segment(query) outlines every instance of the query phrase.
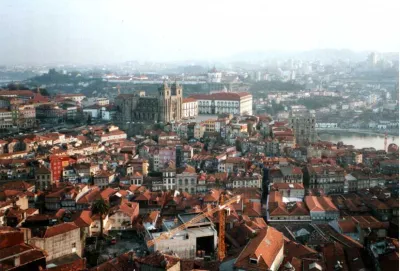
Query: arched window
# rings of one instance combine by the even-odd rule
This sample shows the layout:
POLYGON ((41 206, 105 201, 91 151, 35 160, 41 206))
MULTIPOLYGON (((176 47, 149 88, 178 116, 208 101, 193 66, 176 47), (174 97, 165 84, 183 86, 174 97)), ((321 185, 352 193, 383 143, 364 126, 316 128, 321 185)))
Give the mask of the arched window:
POLYGON ((180 179, 178 181, 180 186, 181 184, 182 186, 182 179, 180 179))
POLYGON ((195 184, 195 179, 193 177, 191 180, 191 184, 195 184))
POLYGON ((188 185, 189 182, 188 179, 185 179, 185 185, 188 185))

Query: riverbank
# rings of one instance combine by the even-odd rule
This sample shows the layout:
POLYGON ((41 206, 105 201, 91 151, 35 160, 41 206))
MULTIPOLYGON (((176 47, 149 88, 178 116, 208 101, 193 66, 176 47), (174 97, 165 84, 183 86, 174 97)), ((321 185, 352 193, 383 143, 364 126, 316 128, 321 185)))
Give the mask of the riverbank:
MULTIPOLYGON (((337 132, 339 131, 333 132, 324 132, 320 131, 318 134, 320 139, 324 141, 334 142, 332 143, 342 142, 347 145, 353 145, 356 149, 367 148, 372 147, 378 150, 384 149, 385 144, 384 135, 382 134, 359 133, 355 132, 337 132)), ((393 143, 399 145, 399 136, 389 136, 388 134, 387 141, 387 146, 393 143)))
MULTIPOLYGON (((316 129, 317 133, 332 133, 330 134, 354 133, 361 134, 379 136, 384 136, 386 132, 387 131, 375 131, 360 129, 352 129, 334 128, 318 128, 316 129)), ((399 136, 399 133, 394 131, 389 131, 387 132, 388 136, 399 136)))

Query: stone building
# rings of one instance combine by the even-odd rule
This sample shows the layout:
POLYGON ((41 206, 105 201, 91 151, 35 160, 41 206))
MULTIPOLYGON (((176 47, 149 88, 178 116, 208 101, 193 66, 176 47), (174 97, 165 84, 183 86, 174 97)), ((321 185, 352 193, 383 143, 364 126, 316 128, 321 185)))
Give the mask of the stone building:
POLYGON ((33 236, 29 241, 30 244, 41 249, 45 250, 47 253, 46 261, 50 261, 56 259, 60 257, 69 255, 76 254, 80 257, 82 256, 82 246, 80 236, 80 228, 70 221, 69 223, 64 223, 49 227, 45 231, 41 231, 38 236, 33 236))
POLYGON ((53 182, 52 173, 50 170, 43 166, 41 166, 35 170, 35 176, 36 182, 35 180, 36 189, 44 190, 49 188, 52 186, 53 182))
POLYGON ((4 271, 13 270, 11 271, 36 270, 44 270, 46 267, 46 252, 34 246, 25 243, 24 236, 24 232, 20 229, 8 227, 0 227, 0 270, 4 271))
POLYGON ((116 119, 121 124, 128 128, 136 122, 143 122, 148 123, 161 122, 166 123, 175 120, 180 120, 182 116, 183 88, 176 82, 170 86, 165 82, 158 90, 157 96, 146 96, 144 92, 142 91, 138 93, 130 94, 121 94, 115 98, 115 103, 117 108, 116 119))
MULTIPOLYGON (((215 253, 215 251, 217 244, 218 235, 213 223, 209 218, 204 218, 204 219, 187 227, 170 238, 166 240, 160 240, 151 247, 149 247, 149 251, 153 253, 157 251, 168 251, 176 254, 178 257, 188 259, 195 259, 197 250, 203 251, 203 256, 209 256, 215 253)), ((169 231, 193 219, 198 214, 194 213, 180 214, 173 218, 164 220, 161 228, 157 229, 150 227, 145 227, 145 241, 157 238, 161 234, 169 231)))
POLYGON ((305 109, 301 108, 302 109, 292 109, 289 116, 289 122, 290 128, 292 128, 296 139, 296 143, 300 145, 307 145, 313 143, 317 141, 316 124, 315 115, 309 111, 305 109))
POLYGON ((186 168, 179 168, 177 171, 176 177, 177 181, 177 187, 176 185, 177 190, 191 193, 193 194, 196 192, 197 184, 197 174, 195 168, 191 166, 186 166, 186 168))
POLYGON ((345 172, 343 168, 337 166, 327 165, 317 165, 311 166, 311 165, 306 167, 304 174, 305 178, 308 182, 309 188, 316 189, 321 189, 325 194, 333 193, 331 194, 338 193, 347 193, 349 189, 345 187, 345 172))

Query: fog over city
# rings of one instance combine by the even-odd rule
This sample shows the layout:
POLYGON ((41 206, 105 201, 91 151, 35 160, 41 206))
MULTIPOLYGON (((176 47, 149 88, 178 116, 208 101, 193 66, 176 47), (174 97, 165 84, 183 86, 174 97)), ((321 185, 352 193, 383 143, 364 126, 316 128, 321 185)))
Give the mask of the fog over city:
POLYGON ((347 49, 355 51, 369 51, 390 52, 397 51, 400 47, 400 36, 396 34, 397 16, 396 1, 367 1, 319 1, 315 0, 297 1, 171 1, 90 1, 72 0, 64 1, 40 0, 36 1, 24 0, 0 1, 0 41, 0 59, 3 64, 12 64, 75 63, 79 64, 96 63, 113 63, 132 60, 153 61, 206 60, 222 60, 244 55, 248 52, 273 52, 277 53, 321 49, 347 49))

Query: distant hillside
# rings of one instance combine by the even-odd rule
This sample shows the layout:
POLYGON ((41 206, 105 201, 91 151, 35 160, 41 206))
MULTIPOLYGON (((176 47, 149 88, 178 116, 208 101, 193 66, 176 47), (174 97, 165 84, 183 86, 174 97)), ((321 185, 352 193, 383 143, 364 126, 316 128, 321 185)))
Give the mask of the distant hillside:
POLYGON ((350 50, 344 49, 319 49, 317 50, 303 51, 293 52, 276 50, 270 51, 247 51, 239 53, 234 55, 229 58, 230 61, 262 61, 270 59, 289 58, 294 58, 302 60, 315 60, 317 59, 327 63, 341 59, 348 59, 352 61, 361 61, 366 60, 369 52, 355 52, 350 50))

